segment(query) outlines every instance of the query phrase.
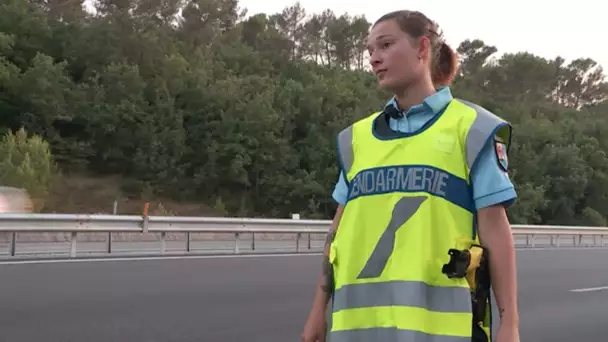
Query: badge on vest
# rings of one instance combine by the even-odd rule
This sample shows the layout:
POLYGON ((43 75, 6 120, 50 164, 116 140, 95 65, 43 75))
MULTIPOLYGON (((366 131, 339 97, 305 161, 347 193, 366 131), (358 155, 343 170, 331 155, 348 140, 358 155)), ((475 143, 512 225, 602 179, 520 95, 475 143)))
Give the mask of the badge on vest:
POLYGON ((506 148, 506 144, 501 141, 497 137, 494 141, 494 143, 495 151, 498 162, 499 167, 505 172, 509 171, 508 170, 508 158, 506 148))

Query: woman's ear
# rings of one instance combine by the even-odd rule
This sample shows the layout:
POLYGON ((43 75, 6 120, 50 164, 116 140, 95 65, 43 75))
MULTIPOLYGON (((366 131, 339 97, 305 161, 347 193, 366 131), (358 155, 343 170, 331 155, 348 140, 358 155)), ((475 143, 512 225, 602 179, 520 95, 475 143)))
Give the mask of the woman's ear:
POLYGON ((417 45, 418 53, 418 59, 420 60, 424 58, 428 59, 430 56, 432 49, 431 43, 428 37, 423 36, 418 39, 417 45))

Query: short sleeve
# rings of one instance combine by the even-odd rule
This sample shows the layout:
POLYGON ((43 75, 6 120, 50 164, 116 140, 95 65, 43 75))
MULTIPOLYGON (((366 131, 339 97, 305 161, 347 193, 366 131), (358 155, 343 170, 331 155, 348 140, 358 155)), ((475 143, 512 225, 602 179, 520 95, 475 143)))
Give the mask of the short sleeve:
POLYGON ((334 187, 334 190, 332 196, 335 201, 342 205, 345 205, 347 201, 348 197, 348 187, 346 182, 344 178, 344 173, 340 171, 340 175, 338 180, 334 187))
POLYGON ((514 186, 509 177, 508 173, 501 168, 496 152, 494 143, 494 139, 490 139, 479 154, 478 160, 471 172, 471 178, 473 189, 473 196, 475 204, 477 210, 499 204, 507 207, 513 204, 517 196, 514 186))

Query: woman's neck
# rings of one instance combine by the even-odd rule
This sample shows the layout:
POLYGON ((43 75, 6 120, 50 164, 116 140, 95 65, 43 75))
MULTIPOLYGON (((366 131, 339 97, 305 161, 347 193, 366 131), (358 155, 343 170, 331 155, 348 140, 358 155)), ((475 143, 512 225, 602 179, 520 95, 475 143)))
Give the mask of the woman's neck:
POLYGON ((425 99, 436 92, 435 88, 431 85, 426 85, 419 87, 409 87, 406 89, 395 94, 395 97, 401 109, 405 111, 413 106, 417 105, 422 104, 425 99))

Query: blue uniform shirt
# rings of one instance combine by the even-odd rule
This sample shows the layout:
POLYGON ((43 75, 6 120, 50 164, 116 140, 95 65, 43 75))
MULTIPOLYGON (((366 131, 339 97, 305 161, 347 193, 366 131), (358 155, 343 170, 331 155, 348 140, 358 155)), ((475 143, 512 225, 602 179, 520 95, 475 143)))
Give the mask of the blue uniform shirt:
MULTIPOLYGON (((493 139, 489 139, 479 155, 479 160, 471 171, 471 176, 474 201, 477 210, 497 204, 508 206, 513 203, 517 196, 514 187, 507 174, 500 167, 494 150, 493 139)), ((400 120, 390 118, 390 126, 393 130, 407 133, 417 131, 444 108, 453 98, 449 87, 443 87, 434 94, 426 98, 422 104, 411 107, 400 120)), ((340 204, 346 204, 348 193, 348 187, 344 179, 343 172, 340 172, 340 177, 335 186, 332 197, 340 204)), ((401 110, 394 98, 386 104, 401 110)))

